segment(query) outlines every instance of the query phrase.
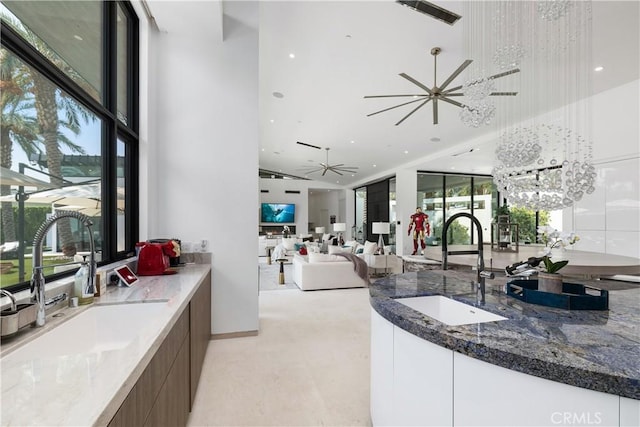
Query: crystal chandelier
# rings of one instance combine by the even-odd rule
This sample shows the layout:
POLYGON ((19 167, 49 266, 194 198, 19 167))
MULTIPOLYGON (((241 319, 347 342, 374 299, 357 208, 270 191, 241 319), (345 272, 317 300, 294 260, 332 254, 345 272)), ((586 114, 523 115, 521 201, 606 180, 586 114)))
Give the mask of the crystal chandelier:
MULTIPOLYGON (((485 51, 486 61, 503 68, 518 66, 523 70, 516 83, 521 96, 513 100, 510 109, 498 104, 501 114, 496 119, 499 140, 496 146, 494 167, 492 173, 499 192, 513 206, 537 210, 555 210, 570 206, 595 190, 596 171, 592 163, 591 120, 591 76, 589 72, 591 60, 591 1, 562 1, 515 2, 503 0, 496 2, 469 2, 466 16, 471 17, 465 34, 468 54, 480 58, 485 51)), ((470 117, 465 119, 473 124, 481 118, 470 117)), ((482 92, 481 86, 471 88, 472 93, 482 92)), ((482 61, 476 61, 478 67, 483 66, 482 61)))

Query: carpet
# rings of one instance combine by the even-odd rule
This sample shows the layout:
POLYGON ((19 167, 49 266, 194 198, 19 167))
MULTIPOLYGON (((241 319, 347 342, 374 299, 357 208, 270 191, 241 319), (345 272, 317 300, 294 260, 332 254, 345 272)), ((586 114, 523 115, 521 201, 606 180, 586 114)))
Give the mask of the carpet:
POLYGON ((289 263, 284 263, 284 271, 285 281, 284 285, 279 285, 279 277, 280 263, 274 262, 270 265, 266 263, 266 261, 261 258, 259 264, 259 290, 262 291, 283 290, 288 289, 300 289, 294 284, 293 277, 293 264, 289 263))

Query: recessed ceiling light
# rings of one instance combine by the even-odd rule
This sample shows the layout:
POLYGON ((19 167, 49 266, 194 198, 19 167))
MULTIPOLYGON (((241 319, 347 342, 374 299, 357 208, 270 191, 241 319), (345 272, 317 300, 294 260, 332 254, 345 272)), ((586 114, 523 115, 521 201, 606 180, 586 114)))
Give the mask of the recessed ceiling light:
POLYGON ((341 183, 339 182, 341 181, 336 181, 337 184, 341 183))
POLYGON ((266 149, 262 148, 261 151, 264 152, 265 150, 266 149))
POLYGON ((408 154, 409 152, 410 151, 406 150, 405 149, 404 154, 408 154))
POLYGON ((374 169, 376 167, 378 166, 375 164, 373 164, 374 169))
POLYGON ((350 143, 353 144, 356 142, 353 140, 351 140, 350 143))
POLYGON ((455 167, 453 166, 450 167, 451 170, 455 170, 455 167))
POLYGON ((284 95, 281 93, 276 91, 272 93, 273 96, 280 99, 284 98, 284 95))
POLYGON ((76 40, 83 41, 83 38, 80 36, 76 34, 73 35, 73 36, 76 40))
POLYGON ((442 140, 438 137, 433 137, 429 139, 431 140, 429 141, 434 142, 438 142, 442 140))
POLYGON ((289 56, 289 58, 293 59, 295 58, 295 54, 294 53, 290 53, 289 56))
POLYGON ((270 119, 270 123, 274 123, 276 121, 274 119, 270 119))
POLYGON ((353 174, 350 175, 353 177, 355 177, 355 175, 353 174))
POLYGON ((594 71, 598 72, 603 70, 605 68, 602 66, 598 66, 594 68, 594 71))

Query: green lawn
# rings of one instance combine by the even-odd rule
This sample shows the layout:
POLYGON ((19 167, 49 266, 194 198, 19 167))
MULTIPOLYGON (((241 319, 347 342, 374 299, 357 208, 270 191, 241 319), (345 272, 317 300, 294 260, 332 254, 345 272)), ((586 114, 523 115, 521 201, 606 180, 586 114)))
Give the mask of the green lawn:
MULTIPOLYGON (((13 268, 8 272, 0 275, 0 288, 2 288, 13 285, 18 284, 18 273, 19 263, 18 259, 2 259, 1 262, 9 262, 13 263, 13 268)), ((45 276, 53 273, 53 266, 73 261, 71 260, 73 259, 60 257, 52 258, 44 257, 44 265, 51 265, 52 267, 43 269, 45 276)), ((30 281, 32 274, 32 258, 25 258, 25 268, 24 281, 30 281)))

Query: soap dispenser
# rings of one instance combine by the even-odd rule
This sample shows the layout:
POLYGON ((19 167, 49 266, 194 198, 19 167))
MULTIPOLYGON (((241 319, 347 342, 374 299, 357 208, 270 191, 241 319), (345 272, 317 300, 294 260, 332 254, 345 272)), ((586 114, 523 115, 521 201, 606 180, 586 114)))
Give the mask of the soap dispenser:
POLYGON ((81 266, 75 274, 74 279, 74 294, 78 299, 78 304, 83 305, 92 303, 94 299, 94 292, 93 285, 90 281, 90 271, 89 266, 85 257, 85 261, 81 263, 81 266))

